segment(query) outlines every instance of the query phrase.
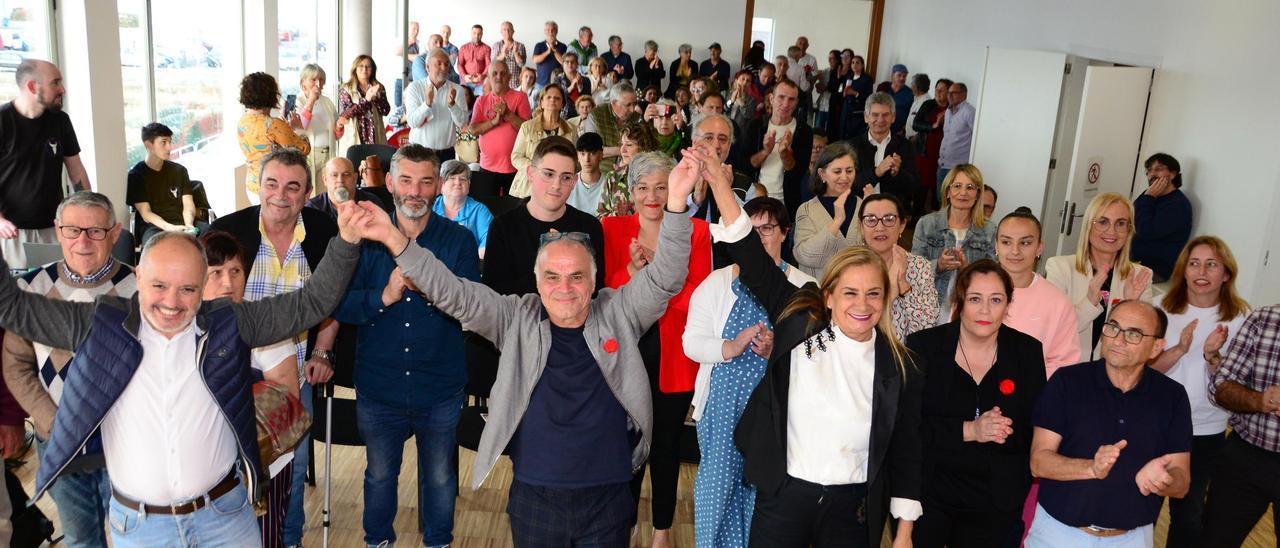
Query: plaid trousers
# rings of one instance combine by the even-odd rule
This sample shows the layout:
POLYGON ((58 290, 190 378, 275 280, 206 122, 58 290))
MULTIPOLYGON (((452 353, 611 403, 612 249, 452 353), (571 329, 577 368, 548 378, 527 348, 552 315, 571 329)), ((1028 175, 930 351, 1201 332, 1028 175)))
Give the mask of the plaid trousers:
POLYGON ((607 547, 626 548, 629 542, 631 517, 635 510, 628 482, 599 486, 570 489, 554 488, 527 484, 515 479, 510 489, 507 511, 509 515, 514 543, 518 548, 607 547))

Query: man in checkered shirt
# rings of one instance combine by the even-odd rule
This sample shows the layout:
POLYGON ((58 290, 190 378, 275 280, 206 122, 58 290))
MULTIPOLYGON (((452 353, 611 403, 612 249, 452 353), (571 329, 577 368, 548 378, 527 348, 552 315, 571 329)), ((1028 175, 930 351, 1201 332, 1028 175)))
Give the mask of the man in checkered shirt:
MULTIPOLYGON (((65 259, 31 270, 16 281, 22 290, 61 300, 89 302, 102 295, 130 298, 137 292, 133 268, 113 259, 110 251, 121 233, 112 204, 106 196, 95 192, 77 192, 64 199, 57 209, 55 220, 56 233, 65 259)), ((72 352, 35 343, 8 332, 4 337, 2 362, 5 382, 22 408, 32 417, 39 438, 38 447, 41 451, 51 432, 72 352)), ((100 438, 95 435, 49 491, 58 510, 66 545, 105 547, 104 521, 109 502, 110 488, 100 438)))
POLYGON ((1211 480, 1204 516, 1204 536, 1198 546, 1240 546, 1271 503, 1280 500, 1280 305, 1272 305, 1255 311, 1247 318, 1229 347, 1226 356, 1206 355, 1205 359, 1212 365, 1220 362, 1209 387, 1212 397, 1219 406, 1231 412, 1228 440, 1220 454, 1211 480))

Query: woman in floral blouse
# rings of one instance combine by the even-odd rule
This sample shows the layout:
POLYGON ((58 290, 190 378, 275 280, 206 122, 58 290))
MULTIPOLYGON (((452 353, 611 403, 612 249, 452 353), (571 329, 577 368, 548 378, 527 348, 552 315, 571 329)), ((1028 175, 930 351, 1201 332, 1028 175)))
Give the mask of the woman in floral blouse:
POLYGON ((237 124, 237 139, 248 166, 246 177, 246 194, 251 204, 258 204, 260 160, 275 150, 285 147, 298 148, 304 155, 310 153, 310 143, 294 131, 303 127, 298 113, 289 113, 289 120, 271 117, 271 111, 279 105, 279 89, 276 80, 266 73, 256 72, 245 76, 241 81, 239 102, 247 109, 237 124))
POLYGON ((651 126, 641 121, 632 121, 623 126, 620 132, 619 159, 613 171, 606 173, 600 204, 596 215, 599 219, 608 216, 625 216, 633 213, 632 203, 627 180, 627 167, 632 158, 638 153, 656 151, 658 146, 655 133, 651 126))
POLYGON ((939 307, 933 276, 933 267, 926 258, 909 252, 897 244, 905 229, 902 204, 896 196, 882 193, 869 196, 863 200, 858 211, 861 228, 867 246, 880 256, 888 268, 892 290, 892 318, 895 334, 904 341, 910 334, 933 327, 938 323, 939 307))
POLYGON ((343 156, 350 146, 358 144, 387 144, 383 119, 391 110, 384 87, 376 80, 376 65, 369 55, 359 55, 352 63, 349 80, 342 85, 339 92, 339 108, 341 112, 338 122, 340 137, 338 156, 343 156))

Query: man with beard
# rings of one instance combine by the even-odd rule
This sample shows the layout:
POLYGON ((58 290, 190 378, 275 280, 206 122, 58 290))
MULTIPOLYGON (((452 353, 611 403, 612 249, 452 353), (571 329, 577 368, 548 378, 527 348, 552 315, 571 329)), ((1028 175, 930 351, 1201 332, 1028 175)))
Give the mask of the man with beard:
POLYGON ((54 227, 55 212, 63 197, 61 183, 63 165, 67 168, 69 178, 76 190, 91 190, 87 173, 79 156, 80 149, 70 118, 61 110, 65 92, 62 76, 58 68, 47 61, 28 59, 18 65, 15 75, 20 95, 11 102, 0 106, 0 253, 12 269, 26 270, 29 266, 23 248, 23 242, 58 243, 54 227))
MULTIPOLYGON (((398 481, 406 440, 415 438, 417 448, 419 521, 424 546, 443 546, 451 543, 455 500, 458 492, 456 434, 467 376, 462 328, 458 321, 438 310, 396 266, 397 253, 378 243, 362 247, 360 262, 334 318, 358 328, 355 367, 357 424, 368 451, 363 485, 365 542, 370 546, 396 543, 394 523, 398 506, 398 481)), ((464 226, 432 215, 432 206, 439 189, 439 159, 431 149, 411 143, 399 149, 391 159, 387 182, 396 208, 391 222, 405 238, 428 250, 456 276, 479 282, 478 247, 475 237, 464 226)))

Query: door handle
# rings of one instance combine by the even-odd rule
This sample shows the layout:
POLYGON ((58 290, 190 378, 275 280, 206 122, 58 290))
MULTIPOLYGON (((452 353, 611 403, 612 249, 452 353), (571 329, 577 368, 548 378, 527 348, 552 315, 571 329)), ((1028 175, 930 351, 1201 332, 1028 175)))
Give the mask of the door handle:
POLYGON ((1071 201, 1064 201, 1063 207, 1060 211, 1060 234, 1065 233, 1067 229, 1067 220, 1069 216, 1068 212, 1071 201))
POLYGON ((1072 201, 1070 208, 1070 210, 1067 216, 1066 233, 1067 237, 1071 235, 1073 230, 1075 215, 1076 204, 1072 201))

